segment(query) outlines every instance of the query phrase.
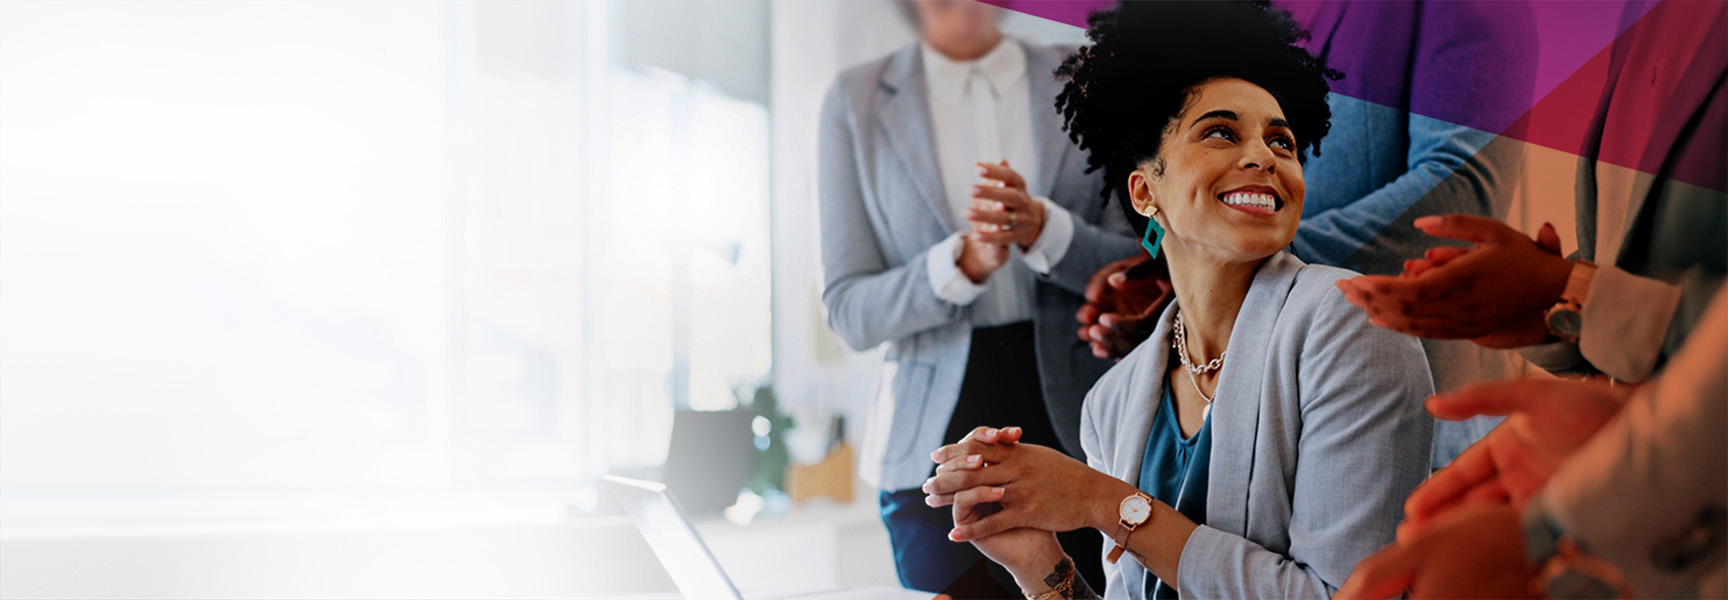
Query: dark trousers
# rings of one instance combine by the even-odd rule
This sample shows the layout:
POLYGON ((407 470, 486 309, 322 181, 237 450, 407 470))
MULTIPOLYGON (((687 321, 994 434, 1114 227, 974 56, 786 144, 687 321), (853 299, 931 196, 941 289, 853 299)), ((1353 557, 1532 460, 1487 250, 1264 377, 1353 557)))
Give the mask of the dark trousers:
MULTIPOLYGON (((1031 322, 1023 322, 999 327, 975 329, 958 405, 944 434, 944 443, 956 443, 977 426, 1019 426, 1026 429, 1021 441, 1063 449, 1051 425, 1040 387, 1031 322)), ((880 497, 883 519, 889 534, 901 583, 907 588, 948 594, 957 600, 1011 598, 1022 597, 1008 572, 968 544, 949 541, 946 534, 954 527, 951 507, 931 508, 924 503, 925 493, 918 489, 883 492, 880 497)), ((1095 591, 1105 589, 1100 557, 1103 537, 1092 529, 1084 529, 1058 534, 1060 543, 1095 591)))

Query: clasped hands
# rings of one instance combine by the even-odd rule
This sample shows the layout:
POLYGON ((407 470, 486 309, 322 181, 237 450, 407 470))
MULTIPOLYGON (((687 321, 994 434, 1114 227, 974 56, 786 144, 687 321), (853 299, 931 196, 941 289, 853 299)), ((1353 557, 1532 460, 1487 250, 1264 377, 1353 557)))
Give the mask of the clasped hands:
POLYGON ((932 507, 952 506, 955 527, 949 534, 950 540, 971 542, 988 557, 1007 568, 1024 587, 1030 587, 1064 556, 1053 533, 1114 523, 1116 501, 1132 493, 1128 484, 1102 473, 1054 449, 1033 444, 1018 443, 1024 430, 1017 427, 996 428, 978 427, 958 443, 944 446, 930 455, 937 465, 935 475, 922 486, 932 507))
POLYGON ((972 186, 972 203, 966 214, 971 230, 962 237, 962 251, 958 264, 962 272, 975 283, 981 283, 992 273, 1006 264, 1009 257, 1008 244, 1017 244, 1024 250, 1032 247, 1041 235, 1046 219, 1042 203, 1030 197, 1025 180, 1003 160, 999 164, 977 163, 979 174, 985 182, 972 186))

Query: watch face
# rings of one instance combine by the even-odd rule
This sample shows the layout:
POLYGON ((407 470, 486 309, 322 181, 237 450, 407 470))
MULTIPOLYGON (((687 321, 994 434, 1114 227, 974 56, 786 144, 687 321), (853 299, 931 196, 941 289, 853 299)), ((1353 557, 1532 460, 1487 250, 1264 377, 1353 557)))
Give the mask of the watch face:
POLYGON ((1143 496, 1135 495, 1125 499, 1119 507, 1120 517, 1124 522, 1137 524, 1142 523, 1149 517, 1151 508, 1149 503, 1143 496))
POLYGON ((1569 310, 1554 310, 1547 316, 1547 323, 1550 330, 1555 333, 1564 336, 1574 338, 1578 337, 1581 331, 1582 319, 1580 312, 1569 310))

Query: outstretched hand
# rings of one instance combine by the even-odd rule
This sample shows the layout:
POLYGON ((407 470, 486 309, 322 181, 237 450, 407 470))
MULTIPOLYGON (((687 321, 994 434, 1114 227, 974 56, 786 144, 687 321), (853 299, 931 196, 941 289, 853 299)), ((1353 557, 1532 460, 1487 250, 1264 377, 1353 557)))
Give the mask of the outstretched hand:
POLYGON ((1579 381, 1529 378, 1473 385, 1453 393, 1431 397, 1426 404, 1429 412, 1444 420, 1461 420, 1484 414, 1509 417, 1414 491, 1405 504, 1406 517, 1398 532, 1401 539, 1415 535, 1446 514, 1475 505, 1508 503, 1519 508, 1540 490, 1560 465, 1620 412, 1633 388, 1592 380, 1579 381))
POLYGON ((1443 339, 1469 339, 1489 348, 1515 348, 1542 342, 1547 336, 1544 312, 1560 298, 1573 264, 1560 256, 1558 234, 1546 224, 1533 241, 1498 220, 1462 214, 1416 219, 1415 226, 1434 236, 1473 242, 1469 249, 1433 249, 1421 259, 1408 260, 1401 276, 1362 276, 1337 282, 1349 302, 1367 311, 1373 324, 1416 336, 1443 339))

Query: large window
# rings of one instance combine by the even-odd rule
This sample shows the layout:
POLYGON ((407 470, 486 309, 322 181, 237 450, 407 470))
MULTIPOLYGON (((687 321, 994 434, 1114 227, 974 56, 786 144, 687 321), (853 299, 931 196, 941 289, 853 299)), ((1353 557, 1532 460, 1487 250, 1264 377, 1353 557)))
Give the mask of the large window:
POLYGON ((766 107, 702 78, 616 58, 634 33, 609 2, 145 2, 11 2, 0 5, 0 527, 277 519, 390 519, 458 515, 555 518, 592 504, 592 480, 606 470, 661 461, 674 407, 728 408, 733 388, 762 379, 770 369, 766 107))

